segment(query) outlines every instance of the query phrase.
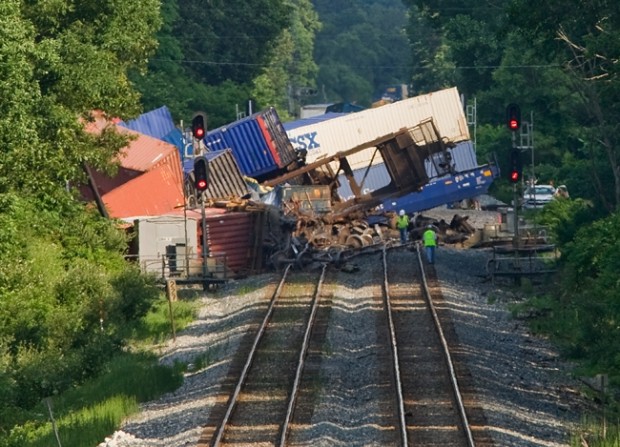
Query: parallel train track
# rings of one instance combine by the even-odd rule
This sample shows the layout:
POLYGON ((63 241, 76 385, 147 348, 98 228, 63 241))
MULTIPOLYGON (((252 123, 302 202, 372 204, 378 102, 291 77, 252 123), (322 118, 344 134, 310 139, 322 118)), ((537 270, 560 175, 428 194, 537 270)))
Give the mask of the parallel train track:
POLYGON ((388 264, 387 255, 384 250, 383 262, 384 272, 384 294, 390 329, 390 342, 394 366, 402 446, 417 445, 465 446, 471 447, 475 445, 450 351, 428 284, 420 252, 416 250, 416 260, 410 264, 394 263, 388 264), (409 284, 402 284, 402 278, 416 278, 409 284))
MULTIPOLYGON (((357 392, 337 390, 338 381, 318 384, 324 359, 337 354, 326 352, 325 345, 333 302, 338 300, 339 277, 337 272, 328 272, 325 265, 319 274, 292 272, 289 266, 276 287, 264 317, 253 337, 244 343, 244 361, 238 359, 229 374, 236 377, 234 388, 232 377, 229 383, 230 393, 226 403, 221 403, 198 443, 199 447, 227 445, 270 445, 281 446, 301 444, 311 429, 317 402, 327 397, 318 395, 357 392)), ((368 444, 412 446, 492 446, 482 429, 472 430, 449 347, 442 328, 440 314, 434 307, 432 295, 419 252, 409 257, 416 262, 390 262, 390 251, 384 248, 382 252, 383 271, 377 270, 369 303, 375 323, 376 345, 363 348, 372 351, 374 376, 379 383, 368 384, 380 391, 379 405, 386 410, 372 416, 375 440, 368 439, 368 444)), ((479 427, 484 423, 480 418, 480 412, 472 409, 479 427)), ((475 401, 469 398, 469 406, 475 406, 475 401)))

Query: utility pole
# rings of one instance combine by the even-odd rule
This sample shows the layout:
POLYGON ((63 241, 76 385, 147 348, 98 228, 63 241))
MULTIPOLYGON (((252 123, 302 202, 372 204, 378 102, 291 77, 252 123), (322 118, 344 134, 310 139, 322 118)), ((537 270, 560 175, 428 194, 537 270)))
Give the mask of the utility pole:
POLYGON ((467 124, 473 127, 473 141, 474 153, 476 152, 477 146, 477 101, 475 97, 473 100, 473 105, 467 105, 466 108, 467 124))

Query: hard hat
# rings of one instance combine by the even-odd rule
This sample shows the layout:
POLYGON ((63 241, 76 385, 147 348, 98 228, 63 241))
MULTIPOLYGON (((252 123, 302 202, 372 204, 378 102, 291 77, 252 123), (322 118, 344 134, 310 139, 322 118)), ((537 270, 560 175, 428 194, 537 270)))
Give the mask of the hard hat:
POLYGON ((404 216, 405 214, 405 210, 400 209, 402 210, 399 211, 399 215, 401 216, 404 216))
POLYGON ((427 229, 433 229, 433 225, 429 224, 428 226, 427 224, 427 229))

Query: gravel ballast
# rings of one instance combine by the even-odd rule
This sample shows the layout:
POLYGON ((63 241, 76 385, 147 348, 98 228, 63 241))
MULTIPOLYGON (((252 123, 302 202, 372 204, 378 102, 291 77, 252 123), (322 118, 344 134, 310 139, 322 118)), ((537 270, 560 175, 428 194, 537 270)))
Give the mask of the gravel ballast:
MULTIPOLYGON (((485 277, 485 267, 490 255, 489 251, 442 246, 437 251, 435 269, 441 282, 446 305, 450 308, 454 325, 468 370, 472 374, 488 424, 488 428, 497 446, 568 446, 570 432, 579 422, 585 403, 578 393, 579 383, 570 377, 570 366, 563 363, 554 348, 545 340, 531 334, 524 323, 511 317, 508 305, 518 299, 519 291, 509 286, 496 286, 485 277)), ((264 291, 273 275, 267 274, 228 283, 216 293, 208 293, 201 300, 202 307, 198 319, 161 350, 161 362, 170 364, 175 361, 190 363, 203 358, 208 366, 186 374, 184 384, 177 390, 155 401, 142 405, 140 413, 124 423, 123 427, 99 445, 109 447, 175 447, 195 445, 207 420, 235 352, 243 335, 261 312, 269 294, 264 291)), ((376 263, 377 257, 362 256, 353 260, 360 268, 342 289, 349 292, 344 298, 354 307, 354 297, 366 286, 372 270, 379 267, 376 263), (359 290, 355 289, 355 274, 359 279, 359 290)), ((338 336, 342 343, 359 344, 359 335, 365 329, 343 330, 350 323, 343 312, 333 312, 333 328, 340 328, 338 336), (352 340, 342 340, 349 333, 352 340)), ((469 216, 469 223, 478 228, 498 221, 497 213, 478 211, 457 212, 469 216)), ((359 412, 359 402, 353 392, 339 397, 339 405, 345 409, 336 419, 359 412)), ((305 434, 304 439, 323 439, 319 430, 326 430, 325 436, 338 437, 336 426, 318 422, 315 434, 305 434)), ((303 445, 371 445, 364 438, 364 430, 360 428, 358 437, 346 437, 346 444, 308 443, 303 445)), ((430 212, 426 215, 449 222, 455 212, 443 209, 430 212)), ((337 356, 329 362, 334 370, 351 368, 350 364, 336 365, 337 356)), ((404 249, 399 249, 404 262, 409 262, 414 254, 404 249)), ((316 415, 326 414, 330 403, 323 403, 316 415)), ((372 396, 364 396, 365 402, 372 402, 372 396)), ((342 361, 351 363, 351 359, 342 356, 342 361)))

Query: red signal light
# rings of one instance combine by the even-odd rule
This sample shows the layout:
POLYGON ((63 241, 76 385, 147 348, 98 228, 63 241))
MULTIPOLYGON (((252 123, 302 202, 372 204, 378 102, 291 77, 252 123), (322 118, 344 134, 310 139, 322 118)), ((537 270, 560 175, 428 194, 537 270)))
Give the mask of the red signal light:
POLYGON ((516 131, 520 128, 521 124, 521 120, 520 107, 516 104, 510 104, 507 106, 506 113, 507 125, 510 131, 516 131))
POLYGON ((512 183, 517 183, 521 180, 522 172, 522 164, 520 150, 512 148, 510 154, 510 168, 509 181, 512 183))
POLYGON ((519 127, 519 122, 515 119, 510 119, 509 122, 509 129, 512 130, 517 130, 519 127))
POLYGON ((193 116, 192 120, 192 124, 191 128, 193 137, 198 140, 202 140, 206 134, 206 114, 199 112, 193 116))
POLYGON ((208 180, 209 172, 208 161, 203 157, 197 157, 194 161, 194 167, 193 171, 194 177, 194 183, 196 190, 200 193, 204 192, 208 187, 208 180))

